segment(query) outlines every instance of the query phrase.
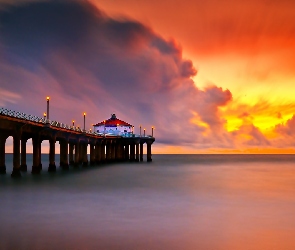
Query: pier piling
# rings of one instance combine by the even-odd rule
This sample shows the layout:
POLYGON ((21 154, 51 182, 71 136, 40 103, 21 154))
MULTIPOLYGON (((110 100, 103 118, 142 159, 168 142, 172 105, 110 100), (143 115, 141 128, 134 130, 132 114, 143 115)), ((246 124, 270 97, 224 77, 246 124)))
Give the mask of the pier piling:
POLYGON ((147 148, 147 161, 152 161, 151 146, 155 139, 154 137, 146 136, 137 136, 133 134, 125 136, 113 135, 103 135, 96 133, 89 133, 73 126, 68 126, 57 122, 53 122, 48 119, 40 118, 13 111, 0 108, 0 174, 6 174, 5 151, 6 140, 11 135, 13 139, 13 170, 11 174, 13 178, 21 176, 21 171, 27 171, 27 153, 26 146, 28 139, 32 139, 33 151, 33 161, 31 174, 40 174, 42 169, 41 152, 42 141, 49 141, 49 161, 48 172, 56 172, 55 153, 55 145, 58 140, 60 147, 60 166, 64 169, 69 169, 69 164, 76 166, 82 165, 88 166, 87 146, 89 145, 90 149, 90 165, 106 162, 132 161, 143 161, 143 145, 146 144, 147 148))

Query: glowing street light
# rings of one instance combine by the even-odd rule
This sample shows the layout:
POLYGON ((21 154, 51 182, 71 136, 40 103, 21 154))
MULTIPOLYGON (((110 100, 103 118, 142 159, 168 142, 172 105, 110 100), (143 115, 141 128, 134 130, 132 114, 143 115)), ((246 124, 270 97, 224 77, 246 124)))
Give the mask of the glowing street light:
POLYGON ((146 129, 144 127, 144 136, 145 138, 145 133, 146 129))
POLYGON ((141 124, 140 126, 140 138, 141 136, 141 124))
POLYGON ((152 136, 153 138, 154 127, 152 125, 152 136))
POLYGON ((86 113, 85 112, 83 113, 84 119, 84 125, 83 129, 85 132, 85 123, 86 113))
POLYGON ((75 122, 76 121, 72 120, 72 126, 74 127, 75 122))
POLYGON ((45 120, 46 116, 46 113, 45 112, 43 114, 45 120))
POLYGON ((47 103, 47 118, 49 121, 49 103, 50 97, 48 96, 46 97, 47 103))

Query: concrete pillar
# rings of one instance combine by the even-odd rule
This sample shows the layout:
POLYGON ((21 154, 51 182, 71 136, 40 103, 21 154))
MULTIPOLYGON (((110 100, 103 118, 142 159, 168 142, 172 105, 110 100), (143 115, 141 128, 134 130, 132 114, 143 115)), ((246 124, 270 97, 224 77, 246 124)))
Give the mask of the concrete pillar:
POLYGON ((147 143, 147 162, 151 162, 152 160, 151 155, 152 157, 151 151, 151 147, 152 143, 148 142, 147 143))
POLYGON ((136 152, 135 161, 138 162, 139 162, 139 143, 134 144, 136 145, 136 152))
POLYGON ((105 154, 106 146, 104 141, 101 145, 101 161, 104 162, 105 162, 106 158, 106 152, 105 154))
POLYGON ((57 138, 53 137, 49 139, 49 163, 48 172, 54 172, 56 171, 55 156, 55 147, 56 139, 57 138))
POLYGON ((62 141, 59 141, 60 147, 60 164, 59 164, 61 168, 63 166, 64 154, 64 148, 62 144, 62 141))
POLYGON ((78 140, 75 144, 75 159, 74 166, 77 166, 75 167, 79 166, 80 162, 80 144, 78 140))
POLYGON ((70 165, 74 164, 73 152, 74 150, 74 144, 73 143, 69 143, 69 163, 70 165))
POLYGON ((79 144, 79 150, 78 148, 79 152, 79 164, 82 164, 83 162, 83 158, 84 158, 83 154, 84 150, 84 144, 85 143, 81 142, 79 144))
POLYGON ((106 144, 106 160, 108 163, 111 159, 111 143, 109 140, 106 144))
POLYGON ((83 166, 88 166, 88 161, 87 152, 87 148, 88 144, 86 143, 84 143, 83 146, 83 166))
POLYGON ((26 172, 27 172, 26 154, 26 148, 27 138, 22 138, 21 141, 21 163, 20 170, 26 172))
POLYGON ((130 143, 130 161, 135 161, 135 144, 134 143, 130 143))
POLYGON ((140 161, 143 161, 143 143, 140 143, 140 161))
POLYGON ((67 170, 69 169, 68 156, 68 141, 66 140, 62 140, 58 143, 60 143, 60 167, 64 168, 63 169, 67 170))
POLYGON ((94 145, 90 144, 90 163, 91 165, 95 165, 95 149, 94 145))
POLYGON ((14 136, 13 134, 13 170, 11 176, 11 177, 15 178, 17 177, 21 177, 20 170, 20 147, 21 133, 17 132, 14 136))
POLYGON ((40 174, 41 169, 40 168, 40 151, 41 141, 38 135, 32 138, 33 150, 33 159, 32 174, 40 174))
POLYGON ((125 161, 125 146, 122 142, 120 149, 121 147, 121 152, 120 153, 122 162, 123 161, 125 161))
POLYGON ((95 157, 96 163, 100 163, 101 161, 101 144, 99 143, 97 143, 95 147, 95 157))
POLYGON ((42 166, 41 157, 41 151, 42 141, 40 138, 39 152, 39 166, 40 170, 42 170, 42 166))
POLYGON ((63 169, 67 169, 67 170, 69 169, 69 165, 68 152, 68 142, 67 140, 63 142, 64 152, 64 162, 63 169))
POLYGON ((112 142, 111 149, 111 160, 114 161, 116 160, 116 144, 113 140, 112 142))
POLYGON ((116 151, 117 159, 118 161, 122 161, 123 159, 123 155, 122 151, 123 153, 122 147, 123 149, 123 144, 119 142, 120 143, 117 143, 116 147, 116 151))
POLYGON ((9 136, 1 133, 0 136, 0 174, 6 174, 5 156, 5 146, 6 140, 8 137, 9 136))
POLYGON ((120 157, 120 145, 121 145, 117 140, 117 143, 115 145, 115 159, 116 161, 120 161, 121 160, 120 157))
POLYGON ((129 144, 125 144, 125 150, 124 151, 125 155, 124 156, 125 160, 129 160, 129 144))

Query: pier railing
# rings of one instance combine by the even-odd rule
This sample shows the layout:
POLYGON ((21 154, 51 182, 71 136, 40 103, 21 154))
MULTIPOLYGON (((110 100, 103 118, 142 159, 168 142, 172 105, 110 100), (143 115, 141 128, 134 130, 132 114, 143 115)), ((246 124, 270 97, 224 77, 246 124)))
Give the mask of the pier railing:
MULTIPOLYGON (((50 124, 50 126, 61 128, 65 129, 79 132, 83 132, 83 131, 80 127, 70 126, 64 123, 59 122, 50 120, 45 117, 40 117, 32 115, 29 115, 22 112, 14 111, 9 109, 3 108, 0 107, 0 114, 11 117, 21 119, 28 121, 45 125, 46 124, 50 124)), ((86 133, 91 134, 99 134, 89 131, 85 131, 86 133)))
MULTIPOLYGON (((32 115, 25 114, 25 113, 12 110, 0 107, 0 115, 4 115, 10 117, 16 118, 32 122, 45 125, 48 124, 51 126, 68 130, 79 132, 83 132, 90 135, 105 136, 117 136, 114 134, 109 134, 97 133, 93 131, 84 131, 79 127, 74 126, 70 126, 64 123, 59 122, 50 120, 45 117, 40 117, 32 115)), ((137 134, 126 134, 128 133, 124 134, 116 135, 119 137, 144 137, 149 138, 153 136, 145 135, 145 136, 137 134)))

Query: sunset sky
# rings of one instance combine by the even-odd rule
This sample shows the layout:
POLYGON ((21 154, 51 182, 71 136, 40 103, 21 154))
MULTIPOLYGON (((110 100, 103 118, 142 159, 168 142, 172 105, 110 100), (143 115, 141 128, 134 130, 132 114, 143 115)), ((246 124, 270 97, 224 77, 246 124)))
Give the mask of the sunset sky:
POLYGON ((87 113, 88 126, 108 118, 115 112, 118 118, 134 125, 137 134, 140 124, 151 134, 151 126, 155 127, 156 142, 153 146, 153 153, 295 153, 295 101, 293 97, 295 90, 295 0, 252 0, 246 1, 228 0, 224 1, 210 0, 203 1, 175 0, 148 1, 121 0, 61 1, 0 0, 0 106, 30 114, 42 116, 46 109, 46 96, 50 96, 50 119, 70 124, 73 119, 82 126, 83 112, 87 113))

